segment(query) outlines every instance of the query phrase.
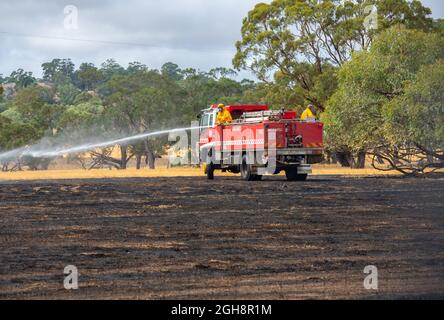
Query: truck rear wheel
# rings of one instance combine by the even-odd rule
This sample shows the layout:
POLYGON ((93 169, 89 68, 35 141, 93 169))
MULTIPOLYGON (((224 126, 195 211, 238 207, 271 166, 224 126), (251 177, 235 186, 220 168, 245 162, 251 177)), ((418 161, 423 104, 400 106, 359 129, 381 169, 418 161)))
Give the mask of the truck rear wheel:
POLYGON ((248 164, 248 158, 246 154, 244 154, 242 158, 242 163, 240 167, 240 171, 242 179, 246 181, 258 181, 262 179, 262 176, 260 176, 256 174, 253 173, 252 165, 250 164, 248 164))
POLYGON ((287 169, 285 170, 286 176, 288 181, 306 181, 308 177, 308 175, 306 174, 298 174, 297 168, 290 168, 292 169, 287 169))

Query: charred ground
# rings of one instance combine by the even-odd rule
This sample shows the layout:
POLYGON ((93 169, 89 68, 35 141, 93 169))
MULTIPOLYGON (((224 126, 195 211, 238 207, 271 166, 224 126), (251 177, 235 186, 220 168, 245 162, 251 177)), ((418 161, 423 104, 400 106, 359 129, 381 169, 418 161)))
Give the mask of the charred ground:
POLYGON ((238 178, 218 177, 212 183, 200 177, 53 181, 0 182, 0 298, 13 299, 34 298, 139 299, 194 298, 212 299, 227 298, 243 299, 344 298, 444 298, 444 178, 416 179, 373 177, 361 178, 329 177, 313 177, 310 181, 290 183, 279 178, 267 178, 262 182, 245 183, 238 178), (80 270, 79 291, 66 291, 63 287, 63 270, 66 265, 74 265, 80 270), (379 291, 366 291, 363 286, 365 265, 376 265, 379 271, 379 291))

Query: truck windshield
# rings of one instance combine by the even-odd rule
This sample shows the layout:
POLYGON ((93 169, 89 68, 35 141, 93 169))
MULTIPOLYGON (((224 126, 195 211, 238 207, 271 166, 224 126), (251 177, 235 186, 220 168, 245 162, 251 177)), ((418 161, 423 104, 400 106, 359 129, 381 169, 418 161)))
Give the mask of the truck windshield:
POLYGON ((200 122, 200 126, 203 127, 204 127, 208 126, 209 122, 209 115, 208 113, 204 113, 201 118, 200 122))

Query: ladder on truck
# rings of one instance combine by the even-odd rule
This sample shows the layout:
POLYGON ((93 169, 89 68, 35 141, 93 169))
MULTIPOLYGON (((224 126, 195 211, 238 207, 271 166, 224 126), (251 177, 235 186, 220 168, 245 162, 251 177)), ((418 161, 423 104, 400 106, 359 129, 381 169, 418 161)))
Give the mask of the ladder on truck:
POLYGON ((249 123, 262 122, 268 120, 274 120, 272 119, 278 120, 282 119, 282 111, 272 110, 268 110, 266 111, 244 112, 240 118, 232 122, 237 123, 249 123))

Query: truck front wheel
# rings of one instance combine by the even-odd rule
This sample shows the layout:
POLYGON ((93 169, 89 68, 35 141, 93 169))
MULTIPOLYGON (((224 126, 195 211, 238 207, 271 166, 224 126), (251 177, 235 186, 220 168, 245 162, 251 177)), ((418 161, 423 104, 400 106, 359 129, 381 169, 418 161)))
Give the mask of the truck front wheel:
POLYGON ((211 161, 210 163, 206 165, 206 171, 207 179, 210 180, 214 180, 214 165, 211 161))
POLYGON ((298 174, 297 168, 290 168, 292 169, 287 169, 285 170, 286 176, 288 181, 306 181, 308 177, 308 175, 306 174, 298 174))

